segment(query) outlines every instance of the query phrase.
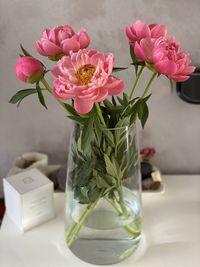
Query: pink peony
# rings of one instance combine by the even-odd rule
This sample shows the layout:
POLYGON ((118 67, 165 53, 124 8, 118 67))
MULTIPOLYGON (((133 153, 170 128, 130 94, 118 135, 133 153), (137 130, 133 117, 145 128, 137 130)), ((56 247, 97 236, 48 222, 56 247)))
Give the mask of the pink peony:
POLYGON ((104 100, 111 95, 116 95, 123 91, 124 87, 124 82, 111 75, 113 69, 114 63, 114 57, 112 53, 104 54, 99 52, 95 50, 88 50, 80 50, 76 53, 72 53, 68 56, 64 56, 57 64, 56 68, 52 70, 53 75, 58 78, 54 81, 54 96, 62 100, 74 99, 74 107, 76 111, 82 114, 85 114, 91 111, 95 102, 100 102, 104 100))
POLYGON ((125 32, 129 41, 129 42, 133 47, 134 48, 136 42, 138 42, 144 38, 151 38, 155 39, 166 36, 167 32, 167 30, 165 26, 164 25, 156 24, 145 24, 143 23, 139 20, 138 19, 135 23, 130 26, 128 26, 125 28, 125 32))
POLYGON ((44 68, 40 61, 30 56, 24 56, 17 60, 15 67, 16 75, 20 80, 26 82, 30 83, 34 83, 38 81, 43 77, 44 73, 44 68))
POLYGON ((172 79, 178 82, 186 81, 190 77, 188 75, 194 71, 195 67, 189 65, 191 62, 188 53, 184 52, 180 52, 179 45, 174 39, 173 37, 167 36, 167 37, 155 39, 147 38, 142 39, 140 42, 136 42, 134 52, 138 59, 154 65, 155 70, 159 73, 163 74, 172 79))
POLYGON ((86 31, 82 29, 77 33, 75 33, 73 29, 70 25, 67 25, 63 26, 59 26, 52 29, 46 29, 43 31, 41 40, 37 41, 36 44, 36 50, 43 56, 62 56, 63 54, 68 55, 70 51, 76 52, 80 49, 82 49, 88 47, 90 40, 88 35, 86 31))

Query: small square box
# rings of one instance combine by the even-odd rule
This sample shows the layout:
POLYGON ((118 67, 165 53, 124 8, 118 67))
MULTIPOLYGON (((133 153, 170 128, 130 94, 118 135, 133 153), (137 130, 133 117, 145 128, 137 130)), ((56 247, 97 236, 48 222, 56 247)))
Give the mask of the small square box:
POLYGON ((53 197, 53 183, 44 175, 37 169, 32 169, 3 179, 5 200, 6 206, 6 212, 8 215, 23 232, 54 217, 55 213, 53 197))

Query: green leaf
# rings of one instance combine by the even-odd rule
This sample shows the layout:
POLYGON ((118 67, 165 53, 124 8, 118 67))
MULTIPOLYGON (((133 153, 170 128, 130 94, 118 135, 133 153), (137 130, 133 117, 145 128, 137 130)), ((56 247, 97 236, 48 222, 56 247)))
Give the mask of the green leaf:
POLYGON ((125 107, 122 113, 122 116, 129 116, 131 113, 131 109, 133 106, 133 105, 138 98, 139 97, 135 98, 129 101, 127 105, 125 107))
POLYGON ((98 117, 95 121, 96 121, 95 127, 94 131, 95 130, 96 139, 98 146, 99 147, 100 147, 102 136, 102 130, 101 125, 98 117))
POLYGON ((121 71, 128 69, 127 67, 114 67, 112 71, 112 73, 118 72, 121 71))
POLYGON ((123 99, 122 99, 118 96, 117 97, 118 101, 122 106, 123 104, 123 99))
POLYGON ((137 102, 139 102, 138 107, 138 118, 139 118, 141 122, 142 128, 144 128, 144 126, 147 120, 149 113, 148 107, 146 103, 147 102, 141 99, 137 102))
POLYGON ((75 110, 73 106, 69 104, 65 103, 65 107, 68 112, 72 115, 77 116, 78 114, 75 110))
POLYGON ((107 130, 103 130, 103 134, 104 134, 106 140, 111 147, 115 147, 115 144, 113 135, 111 131, 107 130))
POLYGON ((31 56, 32 57, 30 53, 26 52, 28 51, 26 50, 25 49, 22 45, 21 43, 20 46, 20 47, 25 57, 26 56, 31 56))
POLYGON ((67 117, 70 119, 75 121, 83 125, 87 122, 87 118, 84 118, 80 116, 76 115, 68 115, 67 117))
POLYGON ((116 179, 112 176, 106 173, 99 173, 100 177, 102 177, 106 182, 112 186, 116 184, 116 179))
POLYGON ((131 63, 131 65, 138 66, 145 66, 146 65, 145 62, 140 62, 138 61, 134 63, 131 63))
MULTIPOLYGON (((133 62, 134 63, 136 63, 138 61, 137 58, 134 53, 134 49, 130 44, 130 55, 133 62)), ((135 69, 135 72, 137 76, 138 70, 138 65, 134 65, 135 69)))
POLYGON ((13 96, 12 97, 9 101, 9 103, 16 104, 18 103, 17 107, 18 105, 19 107, 19 105, 24 98, 30 95, 37 93, 37 90, 34 88, 27 88, 29 89, 24 89, 19 91, 13 96))
POLYGON ((110 186, 104 179, 97 174, 96 178, 97 186, 99 189, 105 188, 109 188, 110 186))
POLYGON ((128 105, 129 102, 129 98, 127 94, 125 93, 123 93, 123 101, 124 105, 128 105))
POLYGON ((112 102, 115 107, 117 104, 115 99, 113 95, 112 98, 112 102))
POLYGON ((149 98, 150 98, 152 94, 150 94, 144 98, 142 99, 146 102, 147 102, 149 98))
POLYGON ((39 100, 42 105, 47 109, 48 109, 46 105, 42 91, 42 90, 38 84, 36 84, 36 88, 38 95, 39 100))
POLYGON ((123 175, 121 171, 120 167, 115 157, 113 155, 112 157, 112 163, 116 171, 117 175, 116 177, 119 179, 121 179, 123 175))
POLYGON ((93 138, 94 134, 94 129, 93 129, 95 114, 96 113, 92 110, 89 114, 89 116, 87 120, 87 121, 83 127, 82 132, 81 142, 82 144, 82 149, 84 150, 90 147, 91 146, 91 142, 93 138))
POLYGON ((104 159, 106 166, 106 170, 108 174, 116 178, 118 177, 118 174, 116 168, 113 164, 109 157, 105 154, 104 155, 104 159))
POLYGON ((90 200, 90 202, 95 202, 99 197, 101 193, 100 189, 97 187, 93 188, 95 189, 89 191, 88 194, 88 196, 90 200))
POLYGON ((90 202, 88 195, 88 193, 87 188, 83 187, 84 188, 76 187, 74 189, 74 198, 78 200, 80 202, 78 203, 85 204, 89 204, 90 202))
POLYGON ((169 79, 171 92, 173 92, 173 80, 171 79, 169 79))
POLYGON ((87 185, 87 184, 90 179, 92 175, 92 171, 94 167, 95 163, 95 160, 86 160, 88 161, 84 161, 80 162, 80 166, 79 164, 70 174, 72 179, 73 188, 75 186, 79 186, 79 187, 87 185))
POLYGON ((103 101, 103 102, 106 108, 107 107, 108 109, 112 109, 113 107, 112 103, 107 99, 103 101))

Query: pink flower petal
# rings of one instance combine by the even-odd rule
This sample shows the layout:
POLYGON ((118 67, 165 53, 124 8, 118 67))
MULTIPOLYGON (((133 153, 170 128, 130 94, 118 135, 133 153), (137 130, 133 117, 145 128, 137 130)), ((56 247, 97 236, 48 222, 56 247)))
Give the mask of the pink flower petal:
POLYGON ((168 76, 171 76, 176 73, 177 69, 177 67, 174 61, 166 59, 165 59, 161 61, 160 61, 155 64, 157 71, 168 76))
POLYGON ((126 26, 125 31, 127 38, 128 36, 129 42, 130 42, 134 44, 137 40, 137 39, 136 35, 132 32, 131 27, 126 26))
POLYGON ((74 107, 77 112, 81 114, 85 114, 91 111, 93 107, 94 103, 95 102, 87 100, 79 99, 77 96, 74 100, 74 107))
POLYGON ((16 68, 15 70, 17 78, 21 80, 22 81, 26 82, 28 77, 26 77, 28 76, 24 74, 20 69, 16 68))
POLYGON ((74 38, 70 38, 72 39, 67 39, 62 42, 62 49, 65 54, 68 55, 70 51, 76 52, 80 49, 80 45, 78 41, 74 38))
POLYGON ((38 53, 42 55, 43 56, 47 56, 47 55, 43 49, 42 45, 40 41, 36 41, 35 47, 38 53))
POLYGON ((48 39, 48 35, 50 31, 49 29, 44 29, 42 33, 42 38, 44 39, 48 39))
POLYGON ((156 24, 153 24, 149 25, 151 32, 151 38, 157 38, 166 36, 167 32, 167 28, 163 25, 156 24))
POLYGON ((55 67, 51 70, 51 74, 55 77, 57 78, 60 74, 61 76, 61 73, 57 65, 56 67, 55 67))
POLYGON ((145 61, 148 61, 146 62, 152 63, 152 59, 153 53, 154 44, 153 40, 149 38, 145 38, 146 39, 142 39, 140 42, 140 46, 142 50, 145 57, 145 61))
POLYGON ((102 87, 97 89, 98 90, 98 94, 97 94, 95 102, 100 102, 105 100, 108 96, 108 89, 106 87, 102 87))
POLYGON ((125 86, 123 81, 113 76, 109 76, 107 84, 103 87, 106 88, 108 90, 108 94, 111 96, 112 95, 117 95, 123 91, 125 86))
POLYGON ((181 74, 186 75, 193 73, 195 71, 196 67, 192 66, 186 66, 184 70, 183 70, 181 74))
POLYGON ((145 56, 144 52, 141 47, 138 43, 138 42, 135 43, 134 52, 135 54, 138 59, 144 61, 146 60, 146 56, 145 56))
POLYGON ((183 82, 189 79, 190 77, 191 76, 179 75, 172 75, 170 78, 177 82, 183 82))
POLYGON ((49 31, 48 38, 49 41, 56 44, 57 42, 55 32, 53 29, 49 31))
POLYGON ((61 48, 56 45, 53 43, 47 40, 45 41, 43 41, 42 44, 43 49, 46 54, 46 55, 51 56, 52 56, 62 53, 62 52, 61 48))
POLYGON ((61 83, 60 83, 59 79, 56 79, 54 82, 53 95, 57 98, 64 100, 66 100, 74 98, 77 95, 75 94, 69 90, 68 89, 66 86, 61 83))
POLYGON ((78 39, 80 44, 80 48, 83 49, 83 48, 87 48, 90 42, 90 39, 86 31, 84 30, 80 30, 80 32, 78 34, 78 39))
POLYGON ((138 20, 134 25, 134 29, 139 40, 143 39, 144 38, 152 36, 150 35, 151 33, 148 25, 143 23, 142 22, 138 20))

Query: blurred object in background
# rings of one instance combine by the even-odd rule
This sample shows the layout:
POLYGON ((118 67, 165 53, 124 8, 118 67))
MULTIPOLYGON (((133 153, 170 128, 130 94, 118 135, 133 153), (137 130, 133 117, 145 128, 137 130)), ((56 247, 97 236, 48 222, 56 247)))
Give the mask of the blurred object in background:
POLYGON ((5 207, 4 200, 2 199, 0 199, 0 224, 1 226, 1 222, 3 218, 5 211, 5 207))
POLYGON ((151 163, 150 159, 155 155, 156 151, 154 148, 153 148, 147 147, 149 148, 145 148, 140 151, 141 159, 141 165, 142 185, 142 190, 147 191, 158 191, 158 192, 162 191, 163 187, 162 183, 162 179, 161 174, 158 168, 151 163))
POLYGON ((36 168, 40 170, 44 175, 48 176, 52 173, 60 169, 61 165, 49 165, 48 162, 48 155, 43 153, 35 152, 28 152, 19 156, 15 159, 12 167, 9 171, 7 175, 8 176, 10 176, 21 172, 25 170, 30 170, 28 169, 36 168))
POLYGON ((67 164, 63 165, 62 165, 60 169, 55 171, 55 172, 52 173, 48 176, 50 180, 54 183, 54 188, 56 191, 60 191, 64 192, 65 191, 66 177, 67 164))
POLYGON ((140 153, 142 160, 143 161, 148 160, 154 156, 156 152, 154 148, 145 148, 141 150, 140 153))
POLYGON ((200 67, 197 67, 195 71, 194 72, 190 74, 190 79, 184 82, 180 82, 176 83, 176 87, 177 93, 181 99, 189 103, 194 104, 200 104, 200 67))

